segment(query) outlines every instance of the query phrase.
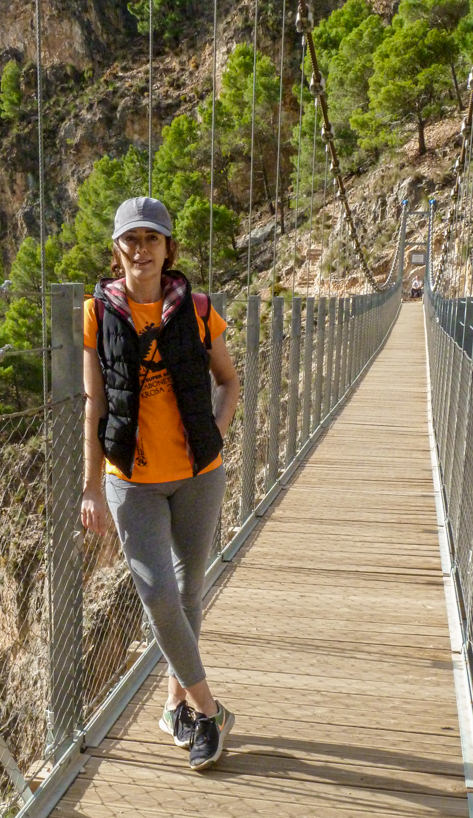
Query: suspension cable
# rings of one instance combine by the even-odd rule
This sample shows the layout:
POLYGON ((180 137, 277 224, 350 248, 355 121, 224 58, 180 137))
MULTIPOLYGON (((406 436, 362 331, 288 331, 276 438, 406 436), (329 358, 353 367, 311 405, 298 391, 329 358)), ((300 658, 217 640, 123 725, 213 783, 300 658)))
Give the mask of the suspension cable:
POLYGON ((345 298, 347 295, 348 267, 348 256, 347 251, 348 241, 347 228, 347 224, 344 211, 342 205, 343 240, 342 246, 343 256, 343 294, 345 298))
MULTIPOLYGON (((330 298, 332 294, 332 269, 333 265, 332 260, 333 254, 334 238, 333 221, 335 217, 335 196, 333 196, 333 201, 334 203, 332 211, 332 226, 329 233, 328 250, 327 254, 329 267, 329 280, 328 297, 330 298)), ((333 186, 335 187, 336 183, 335 179, 333 179, 333 186)))
POLYGON ((470 91, 470 95, 468 109, 461 126, 462 143, 459 157, 455 163, 456 169, 456 176, 454 184, 451 191, 451 202, 447 218, 447 226, 444 233, 444 241, 442 245, 442 251, 437 272, 431 284, 432 293, 437 290, 443 278, 448 265, 449 249, 455 219, 456 203, 460 191, 462 170, 469 143, 471 139, 473 115, 473 68, 471 69, 468 81, 468 87, 470 91))
POLYGON ((213 254, 214 232, 214 197, 215 175, 215 112, 217 89, 217 0, 214 0, 214 36, 213 51, 212 74, 212 126, 210 150, 210 201, 209 244, 209 295, 212 295, 213 279, 213 254))
POLYGON ((153 130, 152 126, 153 104, 153 44, 154 40, 153 33, 153 0, 149 0, 149 70, 148 113, 148 195, 152 198, 152 177, 153 161, 152 142, 153 130))
MULTIPOLYGON (((282 113, 283 93, 284 50, 285 44, 286 10, 286 0, 283 0, 282 21, 281 49, 280 62, 279 95, 277 143, 276 177, 275 192, 275 210, 274 229, 273 252, 272 278, 271 291, 271 298, 274 299, 275 289, 277 246, 278 209, 279 193, 281 148, 282 113)), ((281 206, 280 210, 282 218, 283 203, 281 199, 281 206)))
POLYGON ((344 207, 351 237, 365 277, 373 289, 378 291, 385 288, 377 283, 368 265, 360 242, 346 194, 334 141, 334 131, 328 116, 328 105, 325 90, 325 84, 319 69, 312 33, 313 23, 313 16, 304 0, 299 0, 296 24, 298 33, 305 35, 312 64, 313 73, 310 85, 312 93, 318 96, 324 122, 323 130, 326 137, 328 149, 331 155, 331 170, 335 178, 338 189, 338 195, 344 207))
MULTIPOLYGON (((46 291, 47 283, 45 257, 45 212, 44 189, 44 149, 43 126, 42 28, 41 0, 36 0, 35 9, 36 42, 37 62, 37 101, 38 123, 38 165, 39 187, 39 217, 41 288, 42 331, 42 349, 43 406, 45 472, 44 489, 45 520, 44 539, 49 577, 48 586, 48 604, 52 611, 52 583, 51 579, 52 561, 50 557, 51 542, 50 533, 50 493, 49 489, 50 481, 51 457, 49 438, 49 429, 50 425, 48 401, 49 390, 48 369, 48 348, 46 291)), ((48 626, 50 643, 52 646, 52 617, 50 617, 48 626)))
POLYGON ((315 179, 316 146, 317 127, 318 99, 315 97, 314 104, 314 127, 313 136, 312 159, 311 195, 310 214, 309 221, 310 225, 308 257, 308 272, 306 282, 306 298, 309 294, 309 280, 311 272, 311 257, 313 228, 313 219, 315 179))
POLYGON ((249 297, 251 270, 251 248, 252 226, 253 192, 254 158, 255 127, 256 109, 256 78, 257 56, 257 36, 258 14, 258 0, 255 0, 253 49, 254 50, 253 61, 253 77, 252 100, 251 142, 250 165, 250 186, 248 230, 248 247, 247 270, 247 297, 249 297))
POLYGON ((327 145, 325 145, 325 159, 324 180, 323 193, 322 208, 321 231, 321 252, 319 264, 319 294, 322 286, 323 257, 325 246, 325 226, 326 206, 328 182, 328 152, 327 145))
POLYGON ((216 112, 216 85, 217 63, 217 0, 214 0, 214 17, 213 40, 213 57, 212 80, 212 113, 211 136, 211 169, 210 192, 209 234, 209 274, 208 289, 209 295, 211 295, 213 286, 213 250, 214 228, 214 208, 215 150, 216 112))
MULTIPOLYGON (((44 188, 44 149, 43 126, 43 94, 42 89, 43 85, 42 70, 42 37, 41 14, 41 0, 36 0, 36 39, 37 61, 37 99, 38 121, 38 164, 39 186, 39 218, 40 248, 41 292, 42 322, 42 346, 45 351, 47 347, 46 294, 45 247, 45 228, 44 221, 45 217, 44 188)), ((43 355, 43 403, 47 404, 48 390, 48 379, 47 354, 46 351, 43 355)))
MULTIPOLYGON (((472 164, 473 136, 473 128, 470 128, 469 142, 468 155, 469 153, 468 164, 469 208, 467 224, 468 226, 465 244, 468 253, 468 248, 470 247, 472 227, 473 209, 473 187, 472 164)), ((468 266, 470 270, 470 288, 473 282, 472 259, 467 256, 465 274, 465 290, 464 295, 467 296, 468 282, 467 284, 468 270, 468 266)))
MULTIPOLYGON (((344 221, 343 214, 344 216, 343 206, 341 202, 339 202, 339 213, 338 217, 339 231, 339 239, 337 251, 337 278, 339 282, 342 278, 343 247, 344 237, 344 221)), ((337 294, 340 296, 340 293, 337 294)))
POLYGON ((301 75, 300 89, 299 112, 298 150, 297 160, 296 183, 296 197, 294 243, 294 257, 292 277, 292 298, 294 298, 295 290, 295 276, 297 260, 297 233, 298 227, 299 205, 300 175, 300 166, 302 139, 302 126, 303 104, 304 76, 304 65, 306 40, 303 35, 302 42, 302 52, 301 75))
MULTIPOLYGON (((458 290, 458 294, 460 297, 461 276, 460 271, 465 249, 468 249, 470 244, 471 226, 472 199, 471 188, 471 172, 472 142, 473 132, 470 127, 467 148, 465 152, 463 169, 462 200, 461 208, 462 214, 462 221, 466 226, 467 229, 462 229, 460 234, 461 238, 459 273, 458 290)), ((463 296, 466 296, 468 260, 465 254, 465 266, 463 288, 463 296)), ((465 317, 466 315, 466 301, 465 303, 465 317)))

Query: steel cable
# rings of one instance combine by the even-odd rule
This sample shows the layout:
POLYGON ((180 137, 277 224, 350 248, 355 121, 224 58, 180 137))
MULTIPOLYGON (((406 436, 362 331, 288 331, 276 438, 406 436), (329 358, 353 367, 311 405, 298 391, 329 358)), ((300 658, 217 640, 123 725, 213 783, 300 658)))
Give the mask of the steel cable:
POLYGON ((321 231, 321 252, 319 264, 319 295, 322 287, 323 260, 325 245, 325 222, 328 181, 328 166, 329 158, 327 144, 325 147, 325 161, 324 180, 323 191, 322 208, 321 231))
MULTIPOLYGON (((314 101, 314 106, 315 110, 314 115, 314 128, 313 135, 312 158, 311 196, 310 213, 309 221, 310 221, 309 243, 308 258, 308 269, 306 295, 307 298, 309 294, 309 281, 311 270, 311 253, 312 247, 313 225, 314 196, 315 184, 316 145, 318 104, 317 97, 314 101)), ((314 291, 315 289, 315 277, 314 279, 314 291)), ((319 290, 320 288, 320 278, 319 280, 319 290)))
MULTIPOLYGON (((276 262, 277 252, 277 236, 279 191, 281 150, 282 109, 283 95, 283 81, 284 59, 285 36, 286 18, 286 0, 283 0, 281 45, 280 66, 279 91, 278 115, 276 175, 275 194, 275 215, 274 230, 273 253, 271 296, 273 300, 275 293, 276 262)), ((281 219, 282 215, 283 202, 281 200, 281 219)))
POLYGON ((258 0, 254 1, 254 25, 253 48, 254 52, 253 57, 253 73, 252 96, 251 140, 250 167, 250 186, 249 197, 248 238, 247 275, 247 297, 249 296, 251 272, 251 250, 252 228, 253 190, 254 162, 255 123, 256 115, 256 80, 257 58, 257 40, 258 12, 258 0))
POLYGON ((216 119, 216 79, 217 57, 217 0, 214 0, 213 42, 212 90, 212 112, 211 135, 211 169, 210 192, 209 234, 209 275, 208 290, 210 296, 213 288, 213 256, 214 218, 214 189, 215 157, 215 141, 216 119))
POLYGON ((302 126, 303 104, 304 74, 305 46, 305 36, 302 39, 302 52, 301 75, 300 91, 299 112, 298 148, 297 160, 296 183, 296 205, 294 239, 294 258, 292 278, 292 298, 294 298, 295 288, 295 279, 297 259, 297 232, 298 226, 299 204, 300 176, 300 165, 302 138, 302 126))
POLYGON ((148 119, 148 195, 152 198, 152 180, 153 162, 152 141, 153 129, 152 125, 153 105, 153 46, 154 42, 153 31, 153 0, 149 0, 149 64, 148 119))
MULTIPOLYGON (((47 407, 49 395, 48 368, 48 346, 46 292, 47 282, 45 264, 45 213, 44 190, 44 152, 43 119, 42 33, 41 0, 36 0, 35 5, 36 46, 37 64, 37 100, 38 122, 38 153, 40 244, 41 285, 42 331, 43 395, 44 417, 44 450, 45 470, 44 493, 45 518, 44 537, 44 549, 47 556, 49 606, 52 610, 52 603, 51 590, 52 586, 51 567, 50 494, 51 456, 49 440, 50 436, 50 414, 47 407)), ((49 629, 50 645, 52 642, 52 631, 51 618, 49 618, 49 629)))

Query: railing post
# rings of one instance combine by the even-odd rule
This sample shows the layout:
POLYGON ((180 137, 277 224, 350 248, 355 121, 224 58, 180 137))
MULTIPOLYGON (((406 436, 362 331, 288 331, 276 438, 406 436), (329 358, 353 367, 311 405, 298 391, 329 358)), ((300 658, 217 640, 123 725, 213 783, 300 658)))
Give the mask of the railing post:
MULTIPOLYGON (((381 342, 383 332, 382 331, 382 316, 383 296, 382 292, 377 294, 376 305, 375 338, 375 348, 376 350, 381 342)), ((394 294, 391 298, 394 299, 394 294)))
POLYGON ((300 352, 301 330, 301 297, 293 297, 292 302, 291 331, 290 353, 289 360, 289 384, 288 407, 287 445, 286 452, 286 468, 291 463, 295 456, 297 445, 297 427, 299 388, 300 352))
POLYGON ((308 440, 310 433, 311 399, 312 399, 312 367, 313 345, 314 315, 314 297, 308 297, 306 303, 306 317, 304 352, 304 383, 303 406, 302 435, 302 442, 303 444, 308 440))
POLYGON ((365 328, 365 347, 364 364, 368 361, 371 356, 372 350, 372 326, 374 315, 374 304, 375 294, 371 292, 368 298, 365 328))
POLYGON ((313 418, 313 431, 320 425, 322 414, 323 382, 324 357, 325 351, 325 331, 327 300, 325 297, 320 297, 318 305, 317 322, 316 353, 316 366, 314 395, 313 418))
POLYGON ((72 742, 75 730, 80 726, 82 714, 82 530, 80 522, 80 509, 82 490, 82 404, 83 387, 82 374, 83 339, 83 284, 53 284, 51 289, 52 379, 52 422, 51 547, 49 569, 51 616, 49 730, 48 749, 57 759, 64 748, 72 742))
POLYGON ((226 315, 226 292, 217 292, 211 294, 211 301, 213 306, 220 316, 225 319, 226 315))
POLYGON ((406 199, 402 201, 403 210, 401 220, 399 248, 398 273, 398 280, 402 283, 404 271, 404 260, 405 254, 406 234, 407 222, 409 211, 408 200, 406 199))
POLYGON ((335 365, 333 391, 332 407, 338 403, 340 395, 340 381, 341 357, 343 334, 343 323, 344 313, 343 306, 344 306, 342 297, 337 299, 336 324, 336 336, 335 359, 335 365))
POLYGON ((331 404, 333 368, 334 336, 336 298, 330 297, 328 307, 328 329, 327 352, 326 373, 323 406, 323 418, 326 418, 330 412, 331 404))
POLYGON ((359 344, 358 373, 362 371, 366 357, 366 330, 369 307, 369 295, 366 294, 360 297, 360 307, 359 330, 359 344))
POLYGON ((347 377, 348 355, 349 328, 350 310, 350 298, 346 296, 343 300, 343 332, 342 355, 341 384, 341 396, 347 391, 347 377))
POLYGON ((268 464, 265 485, 267 493, 275 483, 278 477, 279 467, 280 406, 281 396, 282 364, 283 334, 284 306, 284 298, 280 296, 273 298, 273 303, 271 339, 271 379, 270 390, 268 464))
POLYGON ((367 324, 367 333, 366 356, 366 361, 370 360, 373 350, 374 323, 375 313, 375 307, 376 293, 371 293, 369 301, 369 306, 367 324))
POLYGON ((347 332, 348 344, 348 348, 346 366, 345 378, 346 390, 350 387, 352 382, 353 354, 354 330, 354 297, 349 295, 348 320, 347 332))
POLYGON ((357 310, 357 300, 358 296, 351 296, 351 310, 350 329, 349 352, 349 369, 348 382, 350 386, 353 384, 354 378, 356 359, 356 332, 357 310))
POLYGON ((241 526, 254 510, 256 467, 257 423, 258 373, 259 367, 260 297, 256 295, 250 295, 248 299, 247 312, 247 339, 244 392, 244 421, 242 447, 242 489, 240 519, 241 526))
POLYGON ((363 295, 358 295, 354 297, 354 336, 353 341, 354 345, 353 354, 353 372, 351 380, 353 382, 358 375, 360 370, 361 347, 360 338, 362 303, 363 295))

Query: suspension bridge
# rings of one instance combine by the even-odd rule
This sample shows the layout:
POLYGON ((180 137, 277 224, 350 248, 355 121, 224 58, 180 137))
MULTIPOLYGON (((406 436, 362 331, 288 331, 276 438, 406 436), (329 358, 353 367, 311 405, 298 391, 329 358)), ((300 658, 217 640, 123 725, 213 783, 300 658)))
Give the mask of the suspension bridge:
MULTIPOLYGON (((302 263, 306 292, 297 291, 295 262, 290 304, 272 288, 270 305, 250 290, 254 144, 252 148, 248 237, 248 286, 243 327, 229 315, 227 334, 243 383, 242 406, 224 443, 228 488, 208 569, 202 651, 210 685, 237 716, 219 765, 201 776, 188 768, 187 757, 157 728, 166 688, 165 666, 142 613, 111 527, 103 541, 82 533, 79 526, 82 462, 82 285, 54 284, 51 290, 51 340, 48 336, 44 252, 44 159, 42 147, 41 12, 37 1, 39 158, 43 300, 43 348, 31 352, 43 357, 46 373, 43 406, 0 416, 4 464, 2 493, 3 631, 0 670, 0 813, 3 818, 106 818, 157 815, 235 817, 274 813, 281 816, 473 816, 473 719, 471 702, 473 473, 471 204, 473 193, 471 170, 473 94, 461 128, 461 144, 448 212, 442 215, 442 247, 438 253, 439 216, 435 199, 420 213, 403 200, 388 273, 374 274, 362 245, 342 177, 325 92, 311 34, 313 23, 306 3, 300 1, 296 25, 314 68, 310 89, 323 122, 326 168, 332 171, 336 198, 324 189, 324 203, 338 211, 355 283, 314 280, 310 264, 322 261, 325 243, 312 247, 312 205, 308 250, 302 263), (405 300, 409 219, 425 227, 423 240, 414 244, 424 270, 424 300, 405 300)), ((152 175, 153 29, 150 5, 149 180, 152 175)), ((213 293, 213 302, 224 316, 230 305, 225 293, 213 293)), ((214 112, 215 116, 217 9, 214 5, 214 112)), ((295 242, 301 231, 296 193, 295 242)), ((254 26, 256 51, 259 6, 256 1, 254 26)), ((277 253, 277 213, 274 226, 274 259, 277 253)), ((213 291, 211 251, 208 289, 213 291)), ((1 350, 14 361, 17 349, 1 350)), ((285 2, 281 59, 284 54, 285 2)))

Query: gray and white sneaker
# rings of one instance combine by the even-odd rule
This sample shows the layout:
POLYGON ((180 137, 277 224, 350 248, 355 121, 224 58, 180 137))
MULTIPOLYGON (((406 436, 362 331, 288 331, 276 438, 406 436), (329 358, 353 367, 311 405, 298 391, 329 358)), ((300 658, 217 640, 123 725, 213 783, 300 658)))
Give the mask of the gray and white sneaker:
POLYGON ((183 700, 173 709, 164 708, 162 716, 159 721, 159 726, 161 730, 173 736, 175 744, 182 748, 189 748, 195 721, 195 711, 183 700))

